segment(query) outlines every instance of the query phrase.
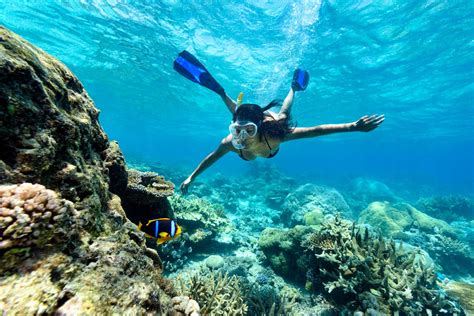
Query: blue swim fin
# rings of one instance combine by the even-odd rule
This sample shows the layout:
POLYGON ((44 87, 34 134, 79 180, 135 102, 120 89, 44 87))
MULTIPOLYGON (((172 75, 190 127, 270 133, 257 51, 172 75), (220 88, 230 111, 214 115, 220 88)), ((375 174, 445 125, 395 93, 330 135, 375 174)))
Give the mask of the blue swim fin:
POLYGON ((201 85, 215 92, 219 95, 223 97, 225 96, 225 92, 222 86, 215 80, 202 63, 199 62, 197 58, 187 51, 185 50, 178 55, 173 64, 173 68, 179 73, 188 79, 201 85))
POLYGON ((300 69, 296 69, 294 72, 292 83, 292 88, 296 91, 304 91, 306 88, 309 82, 309 73, 305 70, 300 69))

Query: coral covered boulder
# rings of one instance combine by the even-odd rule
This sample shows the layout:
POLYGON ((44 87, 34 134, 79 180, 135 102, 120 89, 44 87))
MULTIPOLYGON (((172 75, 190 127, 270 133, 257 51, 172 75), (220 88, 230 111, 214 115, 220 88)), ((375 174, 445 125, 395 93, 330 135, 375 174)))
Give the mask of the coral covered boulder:
POLYGON ((301 247, 301 244, 308 234, 313 233, 315 228, 303 226, 296 226, 291 229, 286 229, 268 228, 263 231, 259 239, 259 246, 265 255, 270 265, 275 272, 292 280, 304 282, 306 276, 306 272, 309 268, 308 258, 302 255, 305 249, 301 247))
POLYGON ((323 213, 324 215, 329 214, 342 213, 346 217, 351 218, 351 211, 343 196, 335 189, 311 184, 306 184, 301 186, 287 196, 283 205, 282 217, 290 227, 295 225, 304 223, 304 217, 306 213, 317 210, 323 213))
POLYGON ((387 202, 373 202, 360 214, 359 223, 369 224, 380 229, 384 235, 390 237, 397 233, 413 228, 421 230, 422 232, 431 233, 438 232, 450 236, 455 236, 457 232, 454 228, 444 221, 432 217, 420 211, 406 203, 398 203, 394 204, 387 202))
POLYGON ((19 183, 24 182, 41 183, 50 189, 57 190, 65 198, 75 203, 77 209, 91 208, 97 210, 107 204, 107 173, 101 158, 101 153, 108 148, 108 140, 98 121, 99 112, 77 78, 59 61, 0 26, 0 183, 19 183))

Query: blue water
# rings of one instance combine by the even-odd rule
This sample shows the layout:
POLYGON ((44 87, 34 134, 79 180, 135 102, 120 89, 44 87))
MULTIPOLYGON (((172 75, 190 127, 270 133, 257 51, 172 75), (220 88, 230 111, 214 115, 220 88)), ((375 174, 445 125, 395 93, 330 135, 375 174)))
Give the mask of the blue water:
MULTIPOLYGON (((415 191, 426 186, 443 193, 459 193, 474 194, 474 51, 473 47, 474 1, 209 1, 144 1, 95 0, 59 1, 14 1, 0 0, 0 23, 64 62, 80 79, 101 112, 100 120, 110 138, 118 140, 127 160, 143 161, 183 167, 190 172, 218 143, 226 134, 230 116, 226 108, 215 94, 179 76, 172 68, 172 61, 181 50, 186 49, 197 55, 231 96, 236 97, 241 90, 245 93, 245 101, 264 105, 275 98, 285 98, 293 69, 299 67, 307 69, 312 77, 308 89, 296 96, 293 114, 299 126, 351 122, 366 114, 383 113, 387 118, 380 128, 370 133, 339 134, 285 144, 275 158, 263 162, 275 164, 290 175, 309 178, 324 183, 341 183, 360 176, 377 179, 396 187, 415 191)), ((229 154, 202 176, 208 176, 216 172, 238 175, 245 172, 249 163, 229 154)))

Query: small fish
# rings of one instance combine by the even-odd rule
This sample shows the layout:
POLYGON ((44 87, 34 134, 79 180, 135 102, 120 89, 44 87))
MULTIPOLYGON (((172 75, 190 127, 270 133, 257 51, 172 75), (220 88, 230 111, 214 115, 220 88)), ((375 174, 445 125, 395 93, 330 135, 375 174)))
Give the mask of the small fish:
POLYGON ((177 224, 175 220, 168 218, 159 218, 157 219, 149 220, 147 224, 143 225, 144 224, 140 221, 138 225, 138 229, 145 232, 146 237, 156 239, 158 244, 161 244, 170 240, 177 238, 182 232, 181 227, 177 224))

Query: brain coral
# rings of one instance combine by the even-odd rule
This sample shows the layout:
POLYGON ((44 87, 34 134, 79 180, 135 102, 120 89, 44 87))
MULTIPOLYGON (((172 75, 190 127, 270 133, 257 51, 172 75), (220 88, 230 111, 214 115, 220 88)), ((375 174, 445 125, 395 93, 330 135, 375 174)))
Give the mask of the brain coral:
POLYGON ((12 247, 25 246, 43 246, 54 238, 58 240, 64 239, 70 233, 73 215, 76 213, 72 202, 60 198, 56 192, 47 189, 43 186, 38 184, 25 183, 18 185, 0 185, 0 249, 7 249, 12 247))

